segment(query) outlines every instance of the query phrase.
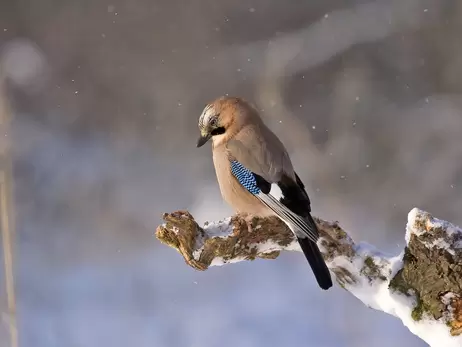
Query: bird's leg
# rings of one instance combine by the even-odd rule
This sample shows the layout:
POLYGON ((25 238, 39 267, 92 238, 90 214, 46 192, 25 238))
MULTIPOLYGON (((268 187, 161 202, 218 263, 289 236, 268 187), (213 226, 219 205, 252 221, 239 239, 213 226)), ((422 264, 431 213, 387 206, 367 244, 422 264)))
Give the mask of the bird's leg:
POLYGON ((246 213, 241 213, 241 217, 243 218, 246 223, 248 232, 250 233, 252 232, 254 228, 252 226, 252 220, 254 217, 253 215, 246 213))

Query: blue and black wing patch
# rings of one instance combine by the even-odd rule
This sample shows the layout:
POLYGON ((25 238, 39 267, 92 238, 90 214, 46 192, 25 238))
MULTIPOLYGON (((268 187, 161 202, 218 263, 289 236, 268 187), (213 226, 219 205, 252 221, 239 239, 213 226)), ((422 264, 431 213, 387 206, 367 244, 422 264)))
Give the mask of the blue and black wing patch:
POLYGON ((232 174, 245 189, 255 196, 278 216, 287 224, 297 237, 310 239, 314 242, 316 242, 319 236, 315 225, 306 221, 302 216, 295 213, 282 203, 270 194, 271 187, 271 183, 267 181, 262 177, 254 173, 235 160, 231 160, 230 162, 232 174))
POLYGON ((264 194, 269 194, 271 189, 271 184, 259 175, 254 173, 243 166, 242 164, 235 160, 231 161, 231 169, 232 173, 242 186, 246 188, 249 192, 255 195, 259 194, 261 192, 264 194))

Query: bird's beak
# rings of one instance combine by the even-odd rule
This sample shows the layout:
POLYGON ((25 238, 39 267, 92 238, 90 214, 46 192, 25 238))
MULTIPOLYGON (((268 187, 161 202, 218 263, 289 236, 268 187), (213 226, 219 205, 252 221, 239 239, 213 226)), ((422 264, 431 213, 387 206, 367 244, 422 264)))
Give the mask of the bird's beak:
POLYGON ((201 147, 202 146, 211 138, 211 134, 210 133, 202 132, 201 131, 201 135, 197 142, 197 147, 201 147))

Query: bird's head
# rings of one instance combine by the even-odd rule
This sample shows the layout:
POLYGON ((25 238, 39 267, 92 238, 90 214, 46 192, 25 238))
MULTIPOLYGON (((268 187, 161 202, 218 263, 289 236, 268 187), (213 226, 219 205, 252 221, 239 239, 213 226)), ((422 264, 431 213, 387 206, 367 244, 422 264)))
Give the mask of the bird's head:
POLYGON ((199 118, 198 126, 200 131, 200 137, 197 143, 197 147, 203 146, 208 140, 212 139, 215 145, 233 137, 244 125, 249 115, 256 114, 255 110, 245 101, 242 99, 234 97, 221 97, 206 105, 199 118))

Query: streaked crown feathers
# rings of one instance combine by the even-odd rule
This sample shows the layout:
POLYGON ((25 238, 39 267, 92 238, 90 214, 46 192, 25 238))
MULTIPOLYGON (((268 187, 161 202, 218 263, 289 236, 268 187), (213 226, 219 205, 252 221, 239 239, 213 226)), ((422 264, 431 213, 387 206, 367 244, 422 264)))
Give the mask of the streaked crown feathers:
POLYGON ((242 98, 225 96, 227 97, 219 97, 205 106, 199 118, 198 125, 200 129, 214 128, 217 124, 213 124, 216 122, 222 127, 228 129, 233 128, 232 132, 236 132, 238 128, 247 123, 253 123, 261 121, 257 111, 254 107, 243 99, 242 98))
POLYGON ((217 113, 216 112, 215 106, 212 102, 211 104, 206 105, 200 117, 199 116, 199 121, 198 125, 200 129, 202 129, 206 127, 212 119, 212 118, 216 117, 217 113))

